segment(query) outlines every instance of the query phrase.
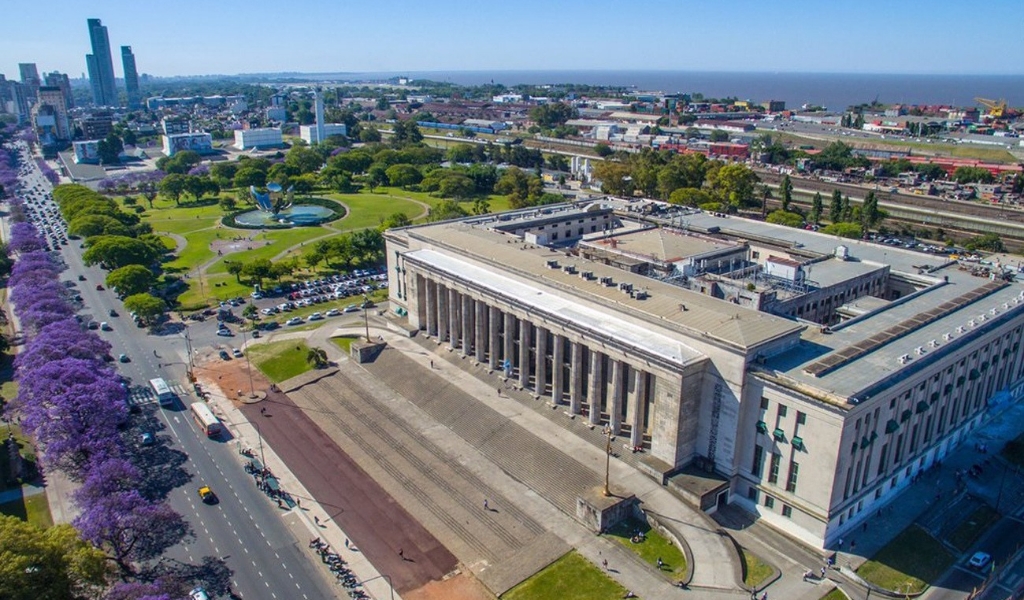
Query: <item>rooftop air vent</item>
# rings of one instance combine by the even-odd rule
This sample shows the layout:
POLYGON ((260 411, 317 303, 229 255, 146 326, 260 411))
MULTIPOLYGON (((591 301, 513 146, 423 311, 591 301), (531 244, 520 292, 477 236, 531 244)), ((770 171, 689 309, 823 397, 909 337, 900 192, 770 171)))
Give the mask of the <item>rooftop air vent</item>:
MULTIPOLYGON (((956 329, 956 333, 960 333, 961 334, 965 332, 965 327, 963 326, 958 326, 956 329)), ((973 322, 971 322, 972 327, 973 326, 973 322)))
POLYGON ((640 300, 644 300, 648 298, 648 293, 645 291, 640 290, 642 291, 639 291, 635 292, 634 297, 635 299, 640 300))
POLYGON ((546 264, 549 269, 556 269, 560 268, 560 266, 557 260, 548 260, 546 264))
POLYGON ((953 335, 950 333, 946 333, 943 335, 943 339, 948 342, 949 340, 950 342, 953 338, 953 335))
POLYGON ((910 361, 911 359, 910 355, 909 354, 906 354, 899 356, 897 360, 898 360, 899 364, 903 365, 910 361))
POLYGON ((938 341, 934 339, 933 339, 929 341, 929 347, 934 348, 938 347, 938 341))
POLYGON ((917 346, 919 347, 915 348, 915 353, 919 356, 923 356, 926 352, 926 350, 921 346, 917 346))

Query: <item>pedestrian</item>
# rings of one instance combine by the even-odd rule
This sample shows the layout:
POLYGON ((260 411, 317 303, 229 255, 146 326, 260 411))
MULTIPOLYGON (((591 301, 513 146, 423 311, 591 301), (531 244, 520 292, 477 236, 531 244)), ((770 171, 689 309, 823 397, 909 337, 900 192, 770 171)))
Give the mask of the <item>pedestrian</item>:
POLYGON ((433 361, 431 359, 430 361, 430 368, 433 369, 434 367, 433 361))
POLYGON ((501 396, 501 391, 500 387, 498 388, 496 388, 497 395, 501 396))
POLYGON ((662 559, 660 558, 662 557, 658 557, 657 560, 657 565, 660 570, 662 568, 664 564, 662 559))
POLYGON ((602 566, 606 571, 608 568, 608 563, 607 559, 603 559, 602 562, 602 566))
POLYGON ((854 552, 856 546, 856 542, 855 540, 851 540, 850 545, 850 551, 853 552, 854 552))
POLYGON ((767 592, 764 592, 762 595, 761 600, 768 600, 768 596, 767 592))
POLYGON ((267 410, 266 407, 261 407, 260 412, 261 415, 265 415, 267 410))
POLYGON ((320 520, 318 516, 314 516, 314 520, 316 525, 319 526, 320 524, 320 520))
POLYGON ((297 498, 295 499, 296 507, 297 507, 301 509, 301 500, 297 498))
POLYGON ((489 510, 489 504, 487 499, 484 499, 483 504, 484 510, 489 510))
POLYGON ((350 543, 348 538, 345 538, 345 545, 346 549, 350 548, 350 543))
POLYGON ((841 552, 844 542, 844 540, 840 537, 837 542, 838 548, 841 552))
POLYGON ((398 555, 404 560, 404 551, 401 547, 398 551, 398 555))
POLYGON ((820 575, 821 579, 825 579, 826 571, 826 567, 821 567, 820 571, 820 575))

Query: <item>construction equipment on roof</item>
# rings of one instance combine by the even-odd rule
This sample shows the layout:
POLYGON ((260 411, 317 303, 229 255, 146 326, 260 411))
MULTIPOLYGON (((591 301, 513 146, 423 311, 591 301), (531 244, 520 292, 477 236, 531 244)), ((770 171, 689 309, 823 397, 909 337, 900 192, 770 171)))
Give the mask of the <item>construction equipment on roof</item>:
POLYGON ((993 118, 998 119, 1003 118, 1007 112, 1007 101, 1003 99, 999 100, 994 100, 978 97, 974 100, 988 109, 988 115, 993 118))

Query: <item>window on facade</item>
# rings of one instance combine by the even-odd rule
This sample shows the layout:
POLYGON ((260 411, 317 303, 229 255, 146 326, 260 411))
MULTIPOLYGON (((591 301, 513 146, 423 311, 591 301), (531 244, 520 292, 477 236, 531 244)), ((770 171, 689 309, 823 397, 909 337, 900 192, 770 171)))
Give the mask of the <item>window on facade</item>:
POLYGON ((752 474, 753 474, 760 478, 762 474, 763 468, 764 451, 763 447, 759 445, 755 445, 753 461, 751 469, 752 474))
POLYGON ((772 484, 777 484, 779 476, 780 465, 781 459, 781 455, 776 453, 771 454, 768 482, 772 484))
POLYGON ((784 405, 780 405, 778 409, 778 416, 781 418, 786 417, 788 412, 788 408, 784 405))
POLYGON ((802 425, 806 423, 806 414, 798 411, 797 414, 796 419, 796 423, 800 425, 802 425))
POLYGON ((769 400, 765 397, 761 397, 760 406, 761 410, 767 410, 769 407, 769 400))
POLYGON ((774 508, 775 501, 774 497, 767 495, 766 494, 764 502, 764 506, 767 508, 772 509, 774 508))
POLYGON ((748 499, 749 499, 756 503, 758 499, 759 494, 757 488, 753 486, 749 486, 747 492, 748 499))
POLYGON ((792 507, 784 504, 782 508, 782 515, 787 518, 792 518, 792 507))
POLYGON ((796 491, 799 467, 798 463, 794 461, 790 461, 789 472, 786 487, 787 492, 795 493, 796 491))

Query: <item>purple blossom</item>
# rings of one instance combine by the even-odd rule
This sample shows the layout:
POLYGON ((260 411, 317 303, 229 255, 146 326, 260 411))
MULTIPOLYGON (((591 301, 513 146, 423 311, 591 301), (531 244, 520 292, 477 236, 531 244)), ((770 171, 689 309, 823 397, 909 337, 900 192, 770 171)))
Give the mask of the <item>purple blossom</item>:
POLYGON ((15 368, 22 372, 33 372, 47 364, 66 357, 94 361, 99 366, 103 365, 102 357, 110 353, 111 345, 92 332, 83 329, 76 319, 71 318, 51 323, 42 328, 26 345, 24 350, 15 357, 15 368))
POLYGON ((42 249, 42 241, 35 226, 26 222, 14 223, 11 228, 9 248, 13 251, 20 253, 24 253, 42 249))
POLYGON ((168 591, 168 586, 158 581, 153 583, 133 582, 119 582, 112 586, 105 596, 103 600, 171 600, 183 595, 181 591, 173 588, 168 591))
POLYGON ((205 164, 199 164, 189 170, 188 175, 193 176, 205 176, 209 174, 210 170, 209 165, 205 164))

